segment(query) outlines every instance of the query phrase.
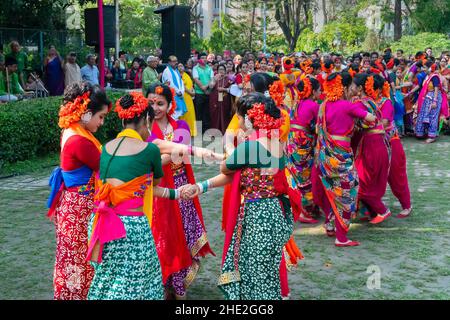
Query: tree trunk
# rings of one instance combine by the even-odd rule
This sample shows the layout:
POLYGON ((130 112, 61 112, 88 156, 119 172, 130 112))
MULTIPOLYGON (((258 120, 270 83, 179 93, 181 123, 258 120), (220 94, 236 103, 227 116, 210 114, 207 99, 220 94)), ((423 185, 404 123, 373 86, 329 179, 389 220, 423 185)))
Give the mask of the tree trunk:
POLYGON ((327 17, 326 4, 326 0, 322 0, 322 7, 324 19, 324 24, 327 24, 327 17))
POLYGON ((253 33, 255 21, 255 16, 256 6, 257 5, 253 4, 251 20, 250 32, 249 41, 249 49, 252 50, 253 33))
POLYGON ((399 40, 402 36, 402 12, 401 10, 402 0, 395 0, 395 4, 394 27, 394 41, 395 41, 399 40))

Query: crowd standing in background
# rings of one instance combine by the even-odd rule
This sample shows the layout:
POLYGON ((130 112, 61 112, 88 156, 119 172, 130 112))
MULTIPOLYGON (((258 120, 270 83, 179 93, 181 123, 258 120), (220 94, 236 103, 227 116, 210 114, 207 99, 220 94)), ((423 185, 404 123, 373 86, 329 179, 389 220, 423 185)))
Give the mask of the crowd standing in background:
POLYGON ((333 245, 340 248, 358 246, 362 244, 348 235, 353 220, 379 225, 394 214, 383 201, 388 186, 401 205, 397 218, 409 218, 413 208, 406 167, 408 162, 400 139, 408 134, 429 143, 435 142, 449 120, 450 51, 435 54, 431 47, 406 58, 404 51, 361 52, 345 57, 336 52, 326 53, 318 49, 310 53, 300 52, 289 54, 244 51, 241 55, 227 50, 220 53, 196 52, 185 62, 172 55, 162 62, 160 50, 145 58, 139 55, 128 62, 128 53, 122 52, 105 62, 105 89, 99 88, 100 76, 97 56, 88 54, 83 68, 78 67, 76 53, 69 53, 65 60, 52 45, 44 62, 44 82, 36 71, 30 76, 23 74, 28 60, 17 42, 12 42, 10 55, 0 59, 0 101, 19 100, 29 89, 63 96, 58 125, 62 130, 60 166, 52 172, 48 216, 55 219, 57 240, 54 271, 54 299, 186 299, 189 288, 199 271, 202 259, 214 254, 209 243, 202 213, 209 208, 202 207, 199 196, 214 188, 223 187, 222 224, 224 243, 218 285, 226 299, 289 299, 288 266, 295 265, 303 256, 293 237, 294 222, 316 224, 324 216, 324 235, 333 239, 333 245), (105 90, 128 89, 116 102, 114 109, 123 127, 117 138, 102 145, 93 134, 103 125, 105 117, 113 109, 105 90), (220 174, 203 181, 196 181, 190 157, 216 161, 220 174), (210 130, 224 137, 220 152, 191 145, 189 138, 210 130))

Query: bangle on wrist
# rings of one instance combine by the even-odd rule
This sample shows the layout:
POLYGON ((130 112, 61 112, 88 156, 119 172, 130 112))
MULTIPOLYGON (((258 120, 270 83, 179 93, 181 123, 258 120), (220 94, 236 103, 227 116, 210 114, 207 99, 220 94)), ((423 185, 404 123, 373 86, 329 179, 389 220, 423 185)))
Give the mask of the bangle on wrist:
POLYGON ((202 183, 198 182, 200 183, 196 183, 196 184, 198 187, 200 191, 199 190, 199 194, 203 194, 204 192, 203 186, 202 183))
POLYGON ((172 189, 168 189, 169 191, 169 198, 170 200, 174 200, 176 195, 176 190, 172 189))

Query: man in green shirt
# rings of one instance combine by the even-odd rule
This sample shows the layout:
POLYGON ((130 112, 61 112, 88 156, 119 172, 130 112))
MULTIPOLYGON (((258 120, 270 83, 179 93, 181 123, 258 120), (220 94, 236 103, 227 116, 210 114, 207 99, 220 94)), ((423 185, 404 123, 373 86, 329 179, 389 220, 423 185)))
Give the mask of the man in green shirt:
POLYGON ((202 130, 203 134, 210 126, 209 101, 209 96, 211 89, 213 83, 214 73, 211 67, 206 64, 207 54, 202 52, 199 56, 199 60, 197 65, 193 69, 193 79, 195 83, 194 87, 195 91, 195 96, 194 103, 197 121, 202 120, 202 130))
POLYGON ((158 72, 156 70, 159 61, 157 57, 153 56, 149 56, 147 59, 147 63, 148 65, 144 70, 143 72, 142 85, 143 94, 146 95, 147 90, 149 86, 155 83, 156 83, 160 84, 158 72))
POLYGON ((18 42, 16 41, 12 41, 10 45, 11 53, 8 54, 5 58, 11 57, 15 59, 17 62, 17 73, 19 78, 19 82, 23 88, 24 86, 25 88, 25 81, 24 70, 29 67, 28 66, 28 57, 26 53, 22 50, 18 42))
POLYGON ((25 93, 19 83, 19 78, 17 73, 18 63, 15 59, 11 57, 7 57, 5 60, 5 64, 0 64, 0 102, 18 101, 17 95, 25 93))

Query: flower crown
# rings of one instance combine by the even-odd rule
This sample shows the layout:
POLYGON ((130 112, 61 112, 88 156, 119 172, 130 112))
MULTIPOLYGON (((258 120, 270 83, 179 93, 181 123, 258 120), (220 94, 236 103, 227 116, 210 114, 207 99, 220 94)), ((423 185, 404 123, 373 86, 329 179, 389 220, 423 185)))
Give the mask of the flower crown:
POLYGON ((267 135, 270 139, 271 135, 270 131, 274 129, 279 129, 283 122, 283 116, 277 119, 266 113, 265 112, 265 105, 261 103, 255 103, 247 112, 247 116, 252 122, 254 128, 260 130, 267 130, 267 135))
POLYGON ((366 81, 364 87, 366 95, 375 100, 378 98, 379 90, 375 90, 374 87, 374 78, 373 76, 369 76, 366 81))
POLYGON ((277 107, 281 107, 283 105, 284 99, 284 95, 285 89, 283 83, 279 80, 277 80, 272 83, 269 87, 269 92, 270 96, 274 101, 277 107))
POLYGON ((324 90, 328 101, 336 101, 342 98, 342 97, 344 93, 344 88, 342 83, 342 79, 341 75, 337 75, 334 79, 330 80, 329 79, 328 80, 329 76, 324 83, 324 90))
POLYGON ((77 97, 74 101, 70 101, 66 103, 60 107, 59 116, 59 121, 58 123, 59 127, 65 129, 69 128, 72 124, 77 122, 81 120, 81 116, 87 111, 87 107, 91 100, 89 99, 90 93, 89 91, 77 97))
POLYGON ((301 91, 299 91, 299 98, 302 99, 307 99, 312 93, 312 85, 310 79, 307 77, 300 81, 304 82, 303 83, 303 90, 301 91))
POLYGON ((122 97, 116 102, 116 106, 115 111, 120 119, 132 119, 141 115, 149 106, 148 100, 145 98, 141 92, 130 92, 129 94, 133 99, 133 105, 125 109, 121 106, 121 102, 124 97, 122 97))

